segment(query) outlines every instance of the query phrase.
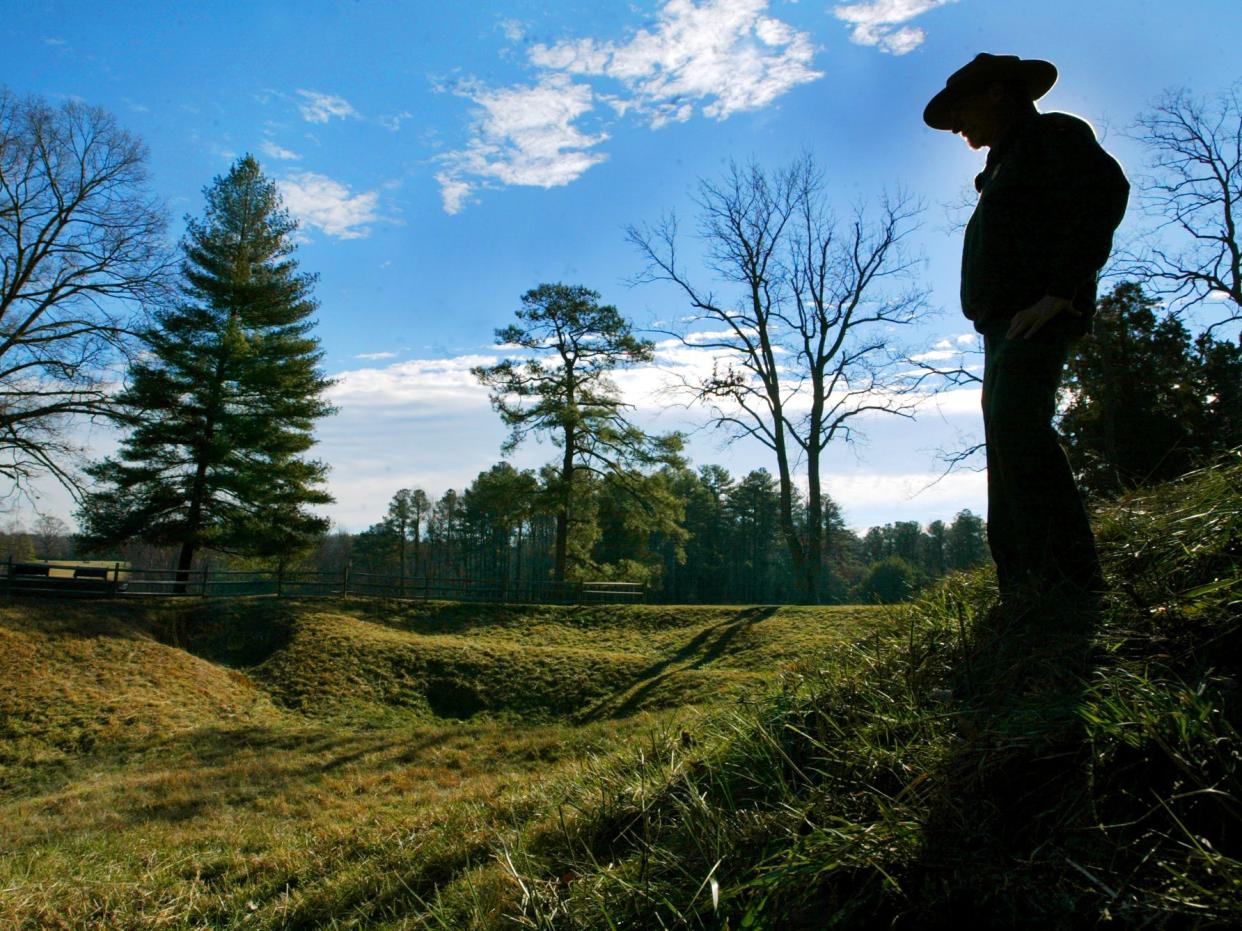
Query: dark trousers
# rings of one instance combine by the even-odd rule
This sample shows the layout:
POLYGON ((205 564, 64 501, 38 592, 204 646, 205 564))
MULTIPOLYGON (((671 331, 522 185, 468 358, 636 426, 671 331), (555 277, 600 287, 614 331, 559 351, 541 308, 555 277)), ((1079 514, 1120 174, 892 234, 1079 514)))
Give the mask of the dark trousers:
POLYGON ((1025 597, 1029 594, 1085 594, 1101 590, 1102 584, 1094 540, 1083 503, 1052 423, 1058 387, 1071 339, 1057 319, 1029 339, 1006 339, 1007 319, 984 327, 985 361, 982 402, 988 467, 988 539, 997 570, 1002 597, 1025 597))

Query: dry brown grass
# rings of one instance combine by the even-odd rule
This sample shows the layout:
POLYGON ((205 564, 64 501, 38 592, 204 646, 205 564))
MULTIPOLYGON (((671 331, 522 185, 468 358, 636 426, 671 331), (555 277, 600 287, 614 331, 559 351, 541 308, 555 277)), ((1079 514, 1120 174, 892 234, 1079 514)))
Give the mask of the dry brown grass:
POLYGON ((442 927, 448 913, 502 925, 521 893, 498 863, 498 841, 520 825, 556 821, 550 788, 659 734, 698 733, 702 710, 732 697, 757 694, 789 657, 829 649, 877 615, 840 610, 771 609, 541 608, 529 612, 480 606, 385 604, 360 601, 188 601, 173 603, 13 603, 0 607, 0 698, 0 762, 6 795, 0 803, 0 928, 442 927))

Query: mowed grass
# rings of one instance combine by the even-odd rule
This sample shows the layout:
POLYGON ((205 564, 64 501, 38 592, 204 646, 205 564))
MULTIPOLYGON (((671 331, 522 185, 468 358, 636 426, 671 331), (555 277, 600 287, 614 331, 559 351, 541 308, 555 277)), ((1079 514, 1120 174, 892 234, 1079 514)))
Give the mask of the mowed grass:
POLYGON ((647 752, 692 752, 712 716, 768 693, 791 663, 817 657, 826 663, 839 648, 886 626, 885 615, 871 609, 590 607, 513 607, 348 600, 231 600, 166 602, 12 601, 0 612, 0 928, 502 927, 520 919, 522 885, 504 864, 504 837, 560 817, 563 790, 586 772, 647 752))

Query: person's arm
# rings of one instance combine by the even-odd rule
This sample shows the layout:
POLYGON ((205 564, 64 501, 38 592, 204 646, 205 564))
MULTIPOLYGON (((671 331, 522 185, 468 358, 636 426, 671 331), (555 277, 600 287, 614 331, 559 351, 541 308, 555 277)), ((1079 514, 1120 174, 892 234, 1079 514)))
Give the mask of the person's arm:
POLYGON ((1074 118, 1064 117, 1053 120, 1041 141, 1044 184, 1050 221, 1047 256, 1049 277, 1047 291, 1049 295, 1072 300, 1082 282, 1097 275, 1106 262, 1112 247, 1113 234, 1123 217, 1128 199, 1129 185, 1120 166, 1098 143, 1089 125, 1074 118))
POLYGON ((1108 259, 1114 232, 1124 213, 1130 187, 1119 165, 1099 146, 1088 124, 1067 116, 1050 121, 1039 139, 1038 163, 1042 204, 1047 220, 1041 233, 1046 238, 1047 284, 1043 298, 1014 315, 1007 338, 1031 338, 1051 320, 1063 313, 1079 314, 1073 302, 1081 283, 1095 276, 1108 259))

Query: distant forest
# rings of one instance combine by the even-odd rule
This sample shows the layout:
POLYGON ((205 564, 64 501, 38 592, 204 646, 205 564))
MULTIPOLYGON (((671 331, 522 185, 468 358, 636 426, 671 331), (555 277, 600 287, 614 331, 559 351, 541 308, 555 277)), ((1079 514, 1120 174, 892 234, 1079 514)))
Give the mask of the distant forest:
MULTIPOLYGON (((676 603, 777 603, 795 600, 798 593, 789 554, 779 531, 779 492, 774 478, 762 468, 737 479, 719 465, 629 475, 630 486, 604 479, 580 483, 570 538, 570 578, 645 582, 652 600, 676 603), (637 491, 646 504, 634 504, 637 491)), ((340 573, 348 562, 355 571, 414 578, 537 581, 549 579, 554 559, 555 505, 548 492, 555 479, 502 462, 479 474, 464 491, 448 490, 436 500, 417 489, 397 492, 382 519, 360 533, 338 531, 327 535, 288 568, 340 573)), ((916 521, 895 522, 857 533, 845 526, 835 501, 825 508, 825 554, 821 600, 830 603, 899 601, 949 572, 985 564, 988 559, 984 521, 968 510, 923 527, 916 521)), ((13 522, 0 531, 0 559, 65 558, 78 555, 75 540, 62 521, 44 518, 29 530, 13 522)), ((117 547, 105 555, 146 568, 172 568, 178 549, 134 542, 117 547)), ((195 567, 248 568, 258 561, 205 551, 198 556, 195 567)), ((798 507, 798 520, 805 522, 805 508, 798 507)))

